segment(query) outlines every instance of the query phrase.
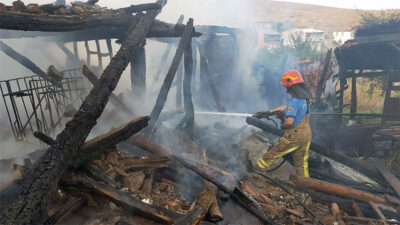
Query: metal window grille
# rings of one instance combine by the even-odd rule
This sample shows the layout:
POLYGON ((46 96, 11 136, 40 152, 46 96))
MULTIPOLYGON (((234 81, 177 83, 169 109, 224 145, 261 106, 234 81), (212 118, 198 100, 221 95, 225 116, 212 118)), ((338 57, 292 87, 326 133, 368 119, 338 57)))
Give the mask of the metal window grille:
MULTIPOLYGON (((40 131, 46 134, 54 132, 55 128, 60 127, 66 122, 66 118, 63 116, 66 105, 82 102, 87 93, 88 87, 90 87, 89 83, 82 74, 80 69, 70 69, 63 72, 64 76, 57 86, 37 75, 7 80, 0 81, 0 89, 3 100, 4 107, 1 111, 7 114, 12 133, 17 141, 21 141, 25 140, 28 134, 36 131, 40 131)), ((1 129, 5 131, 6 127, 1 129)))

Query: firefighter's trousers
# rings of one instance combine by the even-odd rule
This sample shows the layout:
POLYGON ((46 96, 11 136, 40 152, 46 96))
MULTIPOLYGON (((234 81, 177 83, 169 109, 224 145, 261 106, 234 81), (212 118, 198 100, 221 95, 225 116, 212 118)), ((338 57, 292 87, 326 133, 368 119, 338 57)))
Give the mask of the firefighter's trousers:
POLYGON ((309 177, 308 168, 308 164, 309 148, 311 141, 312 136, 311 129, 309 123, 309 114, 307 114, 303 120, 296 126, 285 130, 284 136, 279 139, 267 153, 262 156, 259 160, 257 164, 260 168, 265 169, 271 166, 275 160, 287 154, 291 153, 293 158, 296 174, 299 176, 309 177))

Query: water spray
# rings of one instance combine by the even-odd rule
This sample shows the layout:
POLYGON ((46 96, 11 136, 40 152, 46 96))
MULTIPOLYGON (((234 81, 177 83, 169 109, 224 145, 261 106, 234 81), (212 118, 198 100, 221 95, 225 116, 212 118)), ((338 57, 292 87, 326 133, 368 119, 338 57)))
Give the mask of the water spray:
POLYGON ((238 113, 224 112, 220 112, 204 111, 196 111, 193 113, 201 115, 214 115, 218 116, 218 115, 222 116, 226 116, 241 117, 249 117, 253 116, 253 114, 243 113, 238 113))

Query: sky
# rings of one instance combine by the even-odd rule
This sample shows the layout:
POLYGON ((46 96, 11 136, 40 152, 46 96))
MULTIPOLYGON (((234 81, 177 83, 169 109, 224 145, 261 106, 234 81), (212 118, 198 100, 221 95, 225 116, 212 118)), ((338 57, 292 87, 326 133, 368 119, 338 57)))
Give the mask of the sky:
POLYGON ((358 9, 369 10, 395 9, 400 9, 400 0, 281 0, 279 1, 292 2, 310 4, 326 6, 342 8, 358 9))

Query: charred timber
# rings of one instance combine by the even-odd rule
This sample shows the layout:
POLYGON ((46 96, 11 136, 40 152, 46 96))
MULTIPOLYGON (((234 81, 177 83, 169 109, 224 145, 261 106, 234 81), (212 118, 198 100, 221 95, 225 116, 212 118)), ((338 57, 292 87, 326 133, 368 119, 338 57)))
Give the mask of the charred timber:
POLYGON ((122 74, 129 62, 131 57, 138 51, 145 41, 146 35, 159 11, 151 11, 141 18, 133 30, 128 33, 127 38, 116 55, 104 71, 98 82, 92 89, 83 102, 80 108, 72 120, 67 123, 65 128, 57 137, 56 141, 49 149, 34 165, 27 173, 22 182, 22 191, 16 200, 8 207, 0 218, 0 224, 39 224, 43 222, 43 218, 49 202, 56 189, 58 183, 68 168, 72 166, 80 148, 99 118, 103 111, 113 90, 115 89, 122 74))
POLYGON ((372 159, 372 161, 375 166, 379 171, 385 179, 388 184, 393 188, 399 197, 400 197, 400 182, 395 175, 394 176, 391 172, 385 165, 381 160, 374 158, 376 159, 372 159))
POLYGON ((174 223, 174 225, 188 225, 186 224, 194 225, 198 224, 205 216, 209 210, 214 201, 215 197, 215 191, 213 186, 209 183, 205 185, 205 187, 201 192, 196 201, 196 207, 190 212, 181 219, 174 223))
POLYGON ((147 129, 147 134, 150 134, 151 130, 158 119, 162 110, 164 106, 171 86, 182 57, 185 49, 191 39, 191 37, 193 30, 193 19, 190 18, 187 24, 185 31, 182 36, 175 54, 170 67, 162 85, 154 107, 150 115, 149 127, 147 129))
MULTIPOLYGON (((119 26, 123 25, 128 26, 132 20, 130 13, 133 13, 146 10, 155 10, 160 9, 161 5, 154 3, 148 3, 150 4, 137 5, 133 5, 129 7, 117 10, 108 14, 102 15, 90 16, 83 18, 80 16, 47 15, 39 15, 23 13, 18 13, 6 11, 0 12, 0 28, 4 29, 31 31, 46 31, 55 32, 59 31, 63 32, 91 28, 101 26, 119 26)), ((137 23, 140 18, 137 18, 137 23)))
MULTIPOLYGON (((110 102, 118 109, 120 109, 125 112, 128 116, 132 116, 134 115, 130 108, 125 105, 113 92, 110 97, 110 102)), ((96 85, 99 79, 98 78, 86 65, 84 65, 82 71, 83 75, 85 75, 92 84, 92 85, 96 85)))
POLYGON ((183 85, 184 103, 184 107, 186 111, 185 115, 185 119, 184 117, 186 123, 185 128, 186 132, 190 135, 191 138, 193 138, 194 132, 194 108, 192 98, 191 86, 192 82, 193 70, 193 59, 192 42, 192 38, 190 38, 189 43, 186 48, 184 52, 184 69, 185 67, 184 74, 183 85))
POLYGON ((317 180, 315 179, 296 176, 291 176, 290 179, 294 184, 305 187, 313 189, 319 191, 343 197, 354 199, 361 201, 367 202, 371 201, 376 203, 385 204, 389 204, 385 198, 366 192, 361 191, 356 189, 344 187, 344 186, 328 182, 317 180))
POLYGON ((87 202, 83 199, 75 198, 70 198, 65 202, 61 208, 47 219, 46 220, 43 224, 44 225, 53 225, 59 223, 65 219, 69 216, 75 211, 82 207, 85 202, 87 202))
POLYGON ((332 49, 329 49, 326 55, 324 63, 323 71, 322 71, 320 79, 318 83, 316 97, 315 97, 318 104, 321 100, 321 97, 323 89, 323 86, 325 82, 327 72, 330 64, 330 60, 332 51, 332 49))
MULTIPOLYGON (((77 154, 76 159, 73 163, 73 167, 77 167, 81 165, 88 160, 96 158, 106 151, 110 150, 112 148, 117 144, 129 138, 134 134, 146 127, 150 117, 140 117, 136 119, 104 134, 96 137, 84 143, 77 154)), ((44 134, 38 131, 34 132, 35 137, 47 144, 52 145, 56 143, 56 141, 44 134)))

